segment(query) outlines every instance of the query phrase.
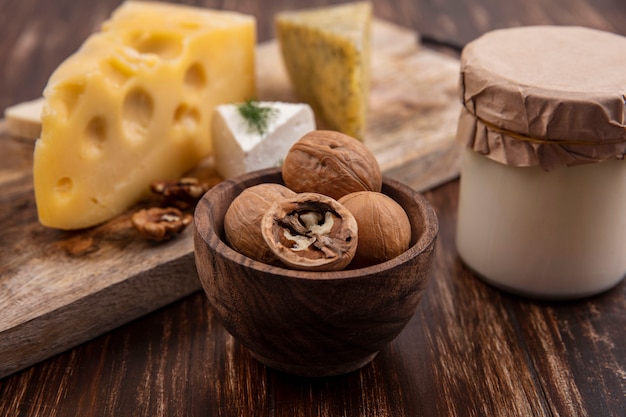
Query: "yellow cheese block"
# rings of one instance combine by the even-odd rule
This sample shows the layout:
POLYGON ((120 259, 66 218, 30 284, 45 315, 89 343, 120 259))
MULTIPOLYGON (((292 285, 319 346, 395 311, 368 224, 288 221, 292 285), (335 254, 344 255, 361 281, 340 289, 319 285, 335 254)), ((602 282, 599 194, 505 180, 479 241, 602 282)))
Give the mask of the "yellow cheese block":
POLYGON ((37 141, 34 156, 34 189, 40 223, 63 230, 89 227, 105 221, 123 212, 147 194, 152 180, 178 178, 212 150, 210 122, 216 105, 249 99, 255 96, 254 73, 255 19, 247 15, 163 3, 129 2, 118 7, 99 33, 90 36, 76 53, 63 62, 52 75, 44 91, 41 138, 37 141))
POLYGON ((370 47, 372 8, 369 2, 359 2, 319 8, 283 12, 276 15, 276 30, 284 63, 297 95, 312 106, 323 118, 331 128, 362 140, 365 132, 370 79, 370 47))

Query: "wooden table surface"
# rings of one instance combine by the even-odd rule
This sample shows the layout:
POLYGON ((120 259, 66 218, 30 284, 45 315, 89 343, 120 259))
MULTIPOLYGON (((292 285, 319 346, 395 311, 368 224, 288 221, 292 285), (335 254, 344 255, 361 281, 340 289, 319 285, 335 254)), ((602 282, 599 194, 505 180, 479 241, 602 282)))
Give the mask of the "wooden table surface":
MULTIPOLYGON (((368 365, 358 371, 344 376, 321 379, 295 378, 261 366, 226 332, 210 310, 203 293, 197 293, 59 355, 0 380, 0 416, 430 416, 625 416, 626 404, 626 286, 624 282, 610 292, 586 300, 571 302, 550 302, 525 299, 496 290, 477 279, 459 260, 454 243, 459 182, 453 181, 424 193, 439 215, 440 233, 432 280, 421 304, 405 330, 368 365)), ((0 108, 38 97, 52 70, 104 21, 120 0, 81 2, 70 0, 0 0, 0 108)), ((490 29, 535 24, 583 25, 626 35, 626 4, 621 0, 518 0, 507 2, 488 0, 381 0, 373 2, 376 16, 418 31, 427 40, 459 47, 490 29)), ((251 13, 258 18, 259 41, 272 38, 272 17, 278 10, 333 3, 327 0, 287 0, 270 2, 205 0, 190 3, 251 13)))

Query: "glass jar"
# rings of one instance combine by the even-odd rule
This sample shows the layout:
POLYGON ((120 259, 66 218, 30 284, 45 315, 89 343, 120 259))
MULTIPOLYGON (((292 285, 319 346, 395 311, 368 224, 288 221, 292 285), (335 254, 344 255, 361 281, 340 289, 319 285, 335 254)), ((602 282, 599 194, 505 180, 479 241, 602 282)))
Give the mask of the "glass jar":
POLYGON ((508 291, 534 297, 554 299, 573 299, 600 293, 617 285, 626 273, 626 147, 626 37, 579 27, 552 27, 544 26, 507 29, 491 32, 467 45, 461 57, 461 92, 464 105, 459 119, 458 140, 466 145, 461 170, 457 240, 457 249, 462 260, 484 280, 508 291))

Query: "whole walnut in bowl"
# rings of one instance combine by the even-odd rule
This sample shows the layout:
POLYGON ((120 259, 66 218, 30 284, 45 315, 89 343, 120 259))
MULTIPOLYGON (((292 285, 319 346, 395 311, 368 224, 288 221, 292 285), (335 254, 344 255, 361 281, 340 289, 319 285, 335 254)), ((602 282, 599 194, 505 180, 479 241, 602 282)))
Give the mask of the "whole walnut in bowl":
POLYGON ((225 239, 224 218, 231 202, 246 189, 262 183, 282 183, 281 168, 270 168, 246 174, 219 184, 207 192, 198 203, 195 212, 195 260, 201 282, 212 309, 235 339, 244 345, 258 361, 270 367, 291 374, 306 376, 328 376, 351 372, 370 362, 376 354, 399 334, 414 314, 429 280, 438 228, 436 213, 424 198, 409 187, 391 179, 384 178, 381 192, 393 199, 404 209, 410 221, 411 235, 409 249, 385 262, 362 268, 322 272, 290 269, 253 260, 232 248, 225 239))
POLYGON ((282 177, 286 186, 296 192, 317 192, 338 199, 349 193, 361 191, 380 191, 382 183, 382 174, 375 156, 364 143, 357 140, 352 137, 336 131, 314 130, 306 134, 293 144, 286 156, 282 166, 282 177))

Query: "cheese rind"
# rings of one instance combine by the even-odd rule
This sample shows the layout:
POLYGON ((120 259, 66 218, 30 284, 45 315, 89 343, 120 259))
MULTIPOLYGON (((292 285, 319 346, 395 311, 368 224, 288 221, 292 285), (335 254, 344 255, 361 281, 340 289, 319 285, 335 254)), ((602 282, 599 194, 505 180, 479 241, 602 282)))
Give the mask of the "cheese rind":
POLYGON ((17 104, 9 107, 5 110, 4 115, 6 123, 7 131, 11 134, 18 137, 29 139, 38 139, 41 133, 41 123, 40 123, 43 100, 39 98, 34 100, 17 104))
POLYGON ((315 111, 321 115, 330 128, 363 140, 365 135, 367 110, 370 84, 370 47, 372 7, 370 2, 358 2, 319 8, 282 12, 276 16, 276 30, 286 68, 298 97, 311 105, 315 111))
POLYGON ((262 134, 250 128, 243 116, 238 112, 238 104, 221 105, 217 107, 213 117, 214 156, 217 171, 223 178, 228 179, 247 172, 280 165, 291 146, 305 134, 316 129, 315 119, 313 111, 309 105, 300 103, 266 102, 259 102, 259 106, 268 107, 274 110, 274 117, 270 117, 266 132, 262 134))
POLYGON ((212 150, 210 123, 213 110, 219 104, 249 99, 255 95, 254 71, 255 21, 251 16, 162 3, 128 2, 118 8, 100 32, 89 37, 77 52, 61 64, 51 76, 45 89, 41 139, 37 141, 34 156, 34 188, 40 222, 46 226, 63 229, 79 229, 99 224, 123 212, 147 194, 151 181, 179 177, 194 166, 212 150))

